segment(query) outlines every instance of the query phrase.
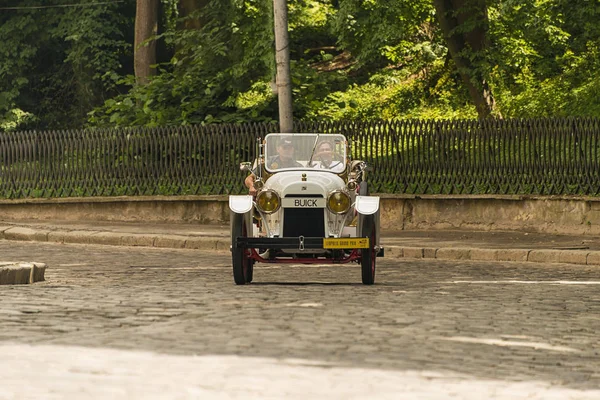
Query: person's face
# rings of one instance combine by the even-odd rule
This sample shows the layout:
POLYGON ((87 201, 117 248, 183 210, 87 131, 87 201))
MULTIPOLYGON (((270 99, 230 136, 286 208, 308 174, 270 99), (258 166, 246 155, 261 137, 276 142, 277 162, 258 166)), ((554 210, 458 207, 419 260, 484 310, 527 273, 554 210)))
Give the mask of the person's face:
POLYGON ((319 146, 318 152, 321 157, 322 158, 326 160, 331 160, 333 156, 333 150, 330 145, 331 144, 325 143, 323 143, 323 144, 319 146))
POLYGON ((279 156, 282 161, 287 161, 293 159, 294 155, 294 148, 292 145, 288 144, 282 144, 277 147, 278 152, 279 156))

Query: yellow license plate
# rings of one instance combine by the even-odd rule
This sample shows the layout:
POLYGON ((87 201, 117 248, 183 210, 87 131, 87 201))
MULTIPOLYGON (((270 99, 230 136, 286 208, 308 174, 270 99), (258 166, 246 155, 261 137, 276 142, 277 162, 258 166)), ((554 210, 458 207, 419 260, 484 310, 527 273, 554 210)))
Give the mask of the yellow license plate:
POLYGON ((369 238, 323 238, 323 248, 328 249, 344 249, 365 248, 369 248, 369 238))

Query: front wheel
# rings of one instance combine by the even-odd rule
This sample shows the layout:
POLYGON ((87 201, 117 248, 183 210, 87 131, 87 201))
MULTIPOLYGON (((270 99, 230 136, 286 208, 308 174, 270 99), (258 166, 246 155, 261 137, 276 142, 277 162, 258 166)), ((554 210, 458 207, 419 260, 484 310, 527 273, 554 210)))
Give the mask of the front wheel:
POLYGON ((238 285, 243 285, 252 281, 254 259, 248 257, 246 249, 235 247, 235 242, 237 237, 248 237, 248 228, 243 214, 234 213, 232 216, 231 232, 232 238, 232 257, 234 281, 238 285))
POLYGON ((375 215, 366 215, 361 217, 363 218, 361 226, 361 237, 369 237, 369 248, 361 250, 361 264, 362 280, 363 284, 370 285, 374 284, 376 264, 376 253, 375 246, 377 245, 376 236, 375 215))
POLYGON ((364 196, 369 196, 370 194, 370 193, 367 181, 362 181, 359 185, 359 195, 364 196))

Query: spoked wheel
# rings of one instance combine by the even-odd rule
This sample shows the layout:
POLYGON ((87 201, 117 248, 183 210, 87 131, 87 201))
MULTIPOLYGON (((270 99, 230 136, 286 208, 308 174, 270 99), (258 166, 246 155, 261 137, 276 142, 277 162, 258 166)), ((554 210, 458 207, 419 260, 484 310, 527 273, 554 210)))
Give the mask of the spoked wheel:
MULTIPOLYGON (((232 259, 234 280, 237 285, 243 285, 252 281, 254 260, 248 256, 246 249, 240 248, 236 248, 232 246, 232 259)), ((234 244, 237 237, 248 237, 248 228, 243 214, 234 213, 232 216, 232 245, 234 244)))
POLYGON ((361 262, 362 280, 363 284, 370 285, 374 284, 375 279, 376 259, 376 252, 375 247, 377 243, 376 238, 375 215, 366 215, 361 217, 363 218, 361 232, 361 237, 369 237, 369 248, 361 250, 361 262))

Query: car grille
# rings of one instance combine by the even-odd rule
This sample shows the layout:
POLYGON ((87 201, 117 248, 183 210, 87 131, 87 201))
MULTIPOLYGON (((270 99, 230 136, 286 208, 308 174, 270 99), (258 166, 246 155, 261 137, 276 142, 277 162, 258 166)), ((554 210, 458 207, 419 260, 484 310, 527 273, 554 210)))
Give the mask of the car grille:
MULTIPOLYGON (((323 208, 284 208, 283 231, 283 237, 296 237, 300 236, 311 237, 325 237, 324 217, 325 211, 323 208)), ((287 197, 318 197, 320 196, 289 196, 287 197)))

